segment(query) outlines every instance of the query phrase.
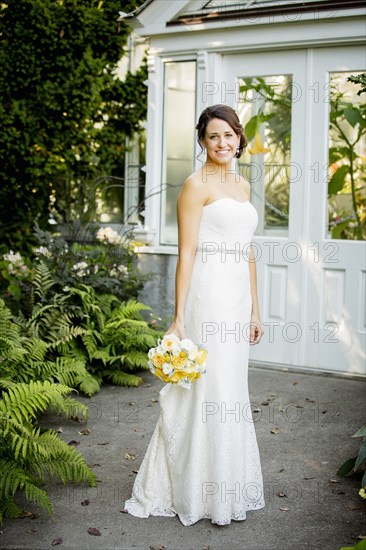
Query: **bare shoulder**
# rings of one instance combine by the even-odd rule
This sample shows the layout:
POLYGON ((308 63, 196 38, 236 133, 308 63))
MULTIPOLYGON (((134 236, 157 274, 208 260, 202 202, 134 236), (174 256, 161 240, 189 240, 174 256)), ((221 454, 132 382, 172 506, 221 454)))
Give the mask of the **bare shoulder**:
POLYGON ((191 202, 203 206, 207 198, 207 191, 206 186, 203 182, 201 172, 202 171, 198 170, 185 179, 181 188, 178 195, 178 201, 183 202, 191 202))
POLYGON ((245 192, 247 193, 249 198, 250 198, 251 194, 251 186, 249 182, 242 176, 239 173, 239 178, 240 182, 244 187, 245 192))

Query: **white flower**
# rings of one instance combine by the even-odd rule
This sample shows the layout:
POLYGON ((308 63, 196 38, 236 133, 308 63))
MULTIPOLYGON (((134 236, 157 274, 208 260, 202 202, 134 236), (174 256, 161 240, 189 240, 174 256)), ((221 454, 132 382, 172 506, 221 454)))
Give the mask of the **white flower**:
POLYGON ((122 242, 122 238, 118 235, 119 234, 110 227, 105 227, 107 228, 100 228, 97 232, 96 237, 99 241, 104 242, 106 242, 112 244, 121 244, 122 242))
POLYGON ((40 246, 40 247, 34 249, 35 254, 38 256, 44 256, 50 258, 52 257, 52 253, 44 246, 40 246))
POLYGON ((27 275, 28 271, 29 271, 22 257, 19 252, 14 253, 11 249, 8 254, 3 254, 3 259, 8 262, 7 268, 9 273, 17 275, 23 277, 21 276, 27 275))
POLYGON ((172 351, 178 348, 179 350, 179 343, 180 341, 178 337, 174 334, 167 334, 169 335, 165 335, 161 342, 161 347, 163 348, 164 352, 167 351, 172 351))
POLYGON ((188 352, 188 355, 189 359, 194 360, 196 359, 198 351, 198 347, 189 339, 182 339, 181 341, 181 345, 182 349, 188 352))
POLYGON ((165 362, 162 367, 163 373, 167 375, 171 374, 174 370, 173 366, 169 363, 167 363, 165 362))
POLYGON ((154 356, 156 351, 156 348, 151 348, 150 350, 149 348, 148 357, 150 360, 153 359, 154 356))
POLYGON ((181 340, 181 345, 182 349, 189 351, 194 345, 193 341, 187 338, 185 338, 181 340))
POLYGON ((124 274, 128 274, 128 270, 126 266, 122 265, 119 265, 118 267, 118 271, 119 271, 124 274))
POLYGON ((155 373, 156 371, 156 369, 153 363, 151 362, 153 361, 148 361, 149 368, 152 373, 155 373))
POLYGON ((3 257, 4 259, 12 264, 23 264, 23 260, 22 257, 19 252, 15 253, 11 250, 10 250, 9 254, 4 254, 3 257))
POLYGON ((88 264, 87 263, 83 261, 84 262, 80 262, 76 264, 75 263, 72 269, 74 270, 83 269, 84 269, 88 267, 88 264))
POLYGON ((76 272, 77 273, 75 273, 77 277, 83 277, 87 274, 89 274, 88 264, 84 261, 82 262, 78 262, 78 263, 73 265, 72 270, 76 272))

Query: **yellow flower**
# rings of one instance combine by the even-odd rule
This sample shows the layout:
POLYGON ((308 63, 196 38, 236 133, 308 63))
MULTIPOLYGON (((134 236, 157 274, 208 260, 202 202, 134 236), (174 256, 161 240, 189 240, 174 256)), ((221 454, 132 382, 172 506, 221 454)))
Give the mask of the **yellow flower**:
POLYGON ((207 356, 207 349, 203 348, 199 350, 196 359, 196 363, 197 361, 198 365, 202 365, 206 360, 207 356))
POLYGON ((155 367, 160 369, 166 360, 164 356, 159 354, 156 354, 152 359, 152 361, 155 367))
POLYGON ((364 488, 361 488, 358 494, 362 497, 360 498, 366 499, 366 487, 362 487, 364 488))
POLYGON ((174 373, 169 379, 170 382, 175 382, 175 383, 179 381, 180 379, 185 377, 185 374, 181 371, 175 371, 174 373))
POLYGON ((170 382, 171 380, 166 374, 165 375, 161 369, 157 369, 155 374, 164 382, 170 382))
POLYGON ((187 357, 173 356, 171 363, 175 369, 180 369, 184 368, 187 362, 187 357))
POLYGON ((266 153, 270 151, 270 149, 264 147, 259 131, 255 135, 253 146, 251 149, 248 149, 248 152, 253 155, 261 153, 266 153))

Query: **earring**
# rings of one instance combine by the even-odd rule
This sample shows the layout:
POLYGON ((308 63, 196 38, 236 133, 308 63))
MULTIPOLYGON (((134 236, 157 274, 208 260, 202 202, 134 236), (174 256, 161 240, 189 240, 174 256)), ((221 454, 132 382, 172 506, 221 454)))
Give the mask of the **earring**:
POLYGON ((240 147, 239 144, 236 151, 236 155, 239 155, 240 151, 240 147))

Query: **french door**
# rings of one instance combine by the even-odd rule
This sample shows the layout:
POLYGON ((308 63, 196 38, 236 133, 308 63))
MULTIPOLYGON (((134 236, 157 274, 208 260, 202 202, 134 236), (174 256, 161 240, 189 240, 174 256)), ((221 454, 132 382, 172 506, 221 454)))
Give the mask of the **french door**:
POLYGON ((224 55, 222 59, 223 85, 221 101, 233 106, 237 110, 251 140, 246 153, 239 161, 237 169, 251 183, 252 191, 251 201, 259 213, 259 223, 253 240, 257 261, 257 277, 261 316, 265 332, 260 344, 251 348, 251 363, 267 363, 365 375, 366 351, 366 250, 364 236, 360 227, 366 221, 362 206, 365 195, 365 180, 359 175, 362 168, 362 121, 357 119, 361 99, 355 92, 360 88, 346 80, 348 76, 365 70, 365 54, 360 46, 333 48, 301 49, 279 52, 240 53, 224 55), (342 134, 355 144, 354 156, 349 159, 346 145, 342 141, 342 134), (330 158, 333 172, 340 170, 330 183, 330 158), (330 131, 330 117, 335 123, 330 131), (349 168, 352 158, 356 164, 349 168))

